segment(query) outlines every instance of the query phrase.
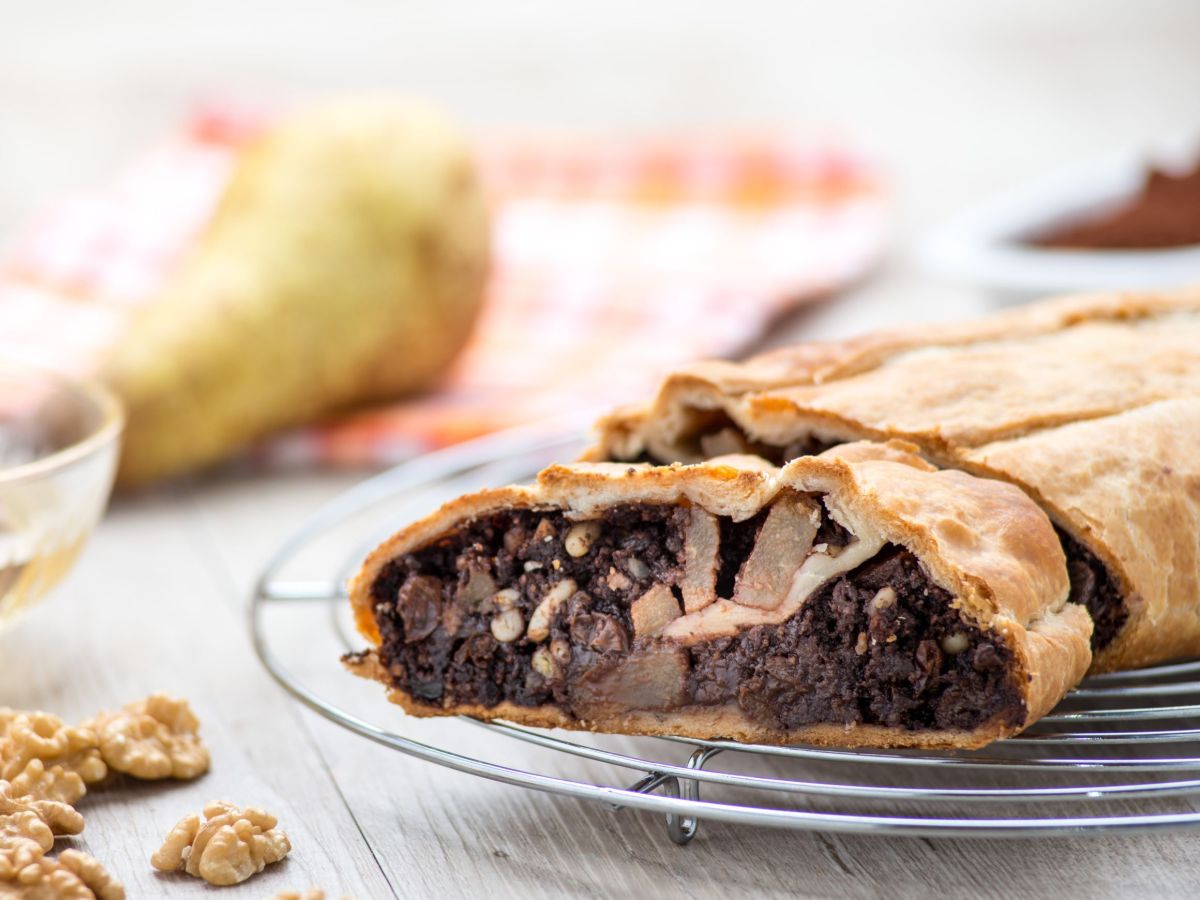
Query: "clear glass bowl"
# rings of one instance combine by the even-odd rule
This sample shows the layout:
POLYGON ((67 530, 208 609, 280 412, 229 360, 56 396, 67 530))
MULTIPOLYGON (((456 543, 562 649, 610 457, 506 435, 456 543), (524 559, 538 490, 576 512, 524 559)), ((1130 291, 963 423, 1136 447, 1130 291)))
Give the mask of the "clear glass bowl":
POLYGON ((70 568, 105 507, 112 486, 124 416, 117 398, 97 384, 74 381, 19 362, 0 361, 0 630, 20 611, 42 598, 70 568))

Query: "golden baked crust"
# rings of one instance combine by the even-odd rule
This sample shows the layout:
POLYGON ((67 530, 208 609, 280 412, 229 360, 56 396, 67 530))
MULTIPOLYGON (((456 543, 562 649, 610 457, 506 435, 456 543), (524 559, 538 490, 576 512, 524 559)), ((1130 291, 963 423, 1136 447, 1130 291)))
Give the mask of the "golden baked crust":
MULTIPOLYGON (((1090 664, 1091 621, 1084 609, 1067 603, 1069 586, 1063 553, 1047 516, 1015 486, 933 467, 915 455, 910 445, 895 441, 887 444, 849 444, 818 457, 803 457, 778 470, 754 456, 727 456, 694 465, 653 466, 642 464, 581 463, 548 467, 533 486, 506 487, 461 497, 388 539, 369 556, 351 583, 350 595, 359 629, 374 646, 382 640, 374 618, 371 588, 384 566, 396 556, 419 549, 475 517, 504 508, 556 509, 583 519, 619 503, 686 503, 738 521, 752 517, 785 491, 823 496, 827 509, 856 535, 907 548, 919 559, 935 583, 950 592, 962 619, 1001 636, 1014 655, 1014 684, 1027 710, 1023 722, 989 721, 970 731, 915 731, 877 726, 814 725, 787 732, 761 726, 734 708, 691 706, 669 712, 625 711, 586 720, 575 719, 555 707, 446 705, 441 708, 415 702, 395 686, 373 651, 347 660, 351 670, 389 685, 391 699, 416 715, 466 714, 539 726, 786 743, 801 741, 844 746, 979 746, 1033 723, 1074 686, 1090 664)), ((674 622, 693 621, 703 635, 706 620, 727 621, 732 601, 724 600, 674 622)), ((772 614, 756 611, 741 621, 769 621, 772 614)))
POLYGON ((727 427, 748 442, 747 449, 804 452, 813 446, 850 440, 904 438, 935 463, 1014 482, 1042 504, 1053 520, 1105 563, 1122 588, 1130 616, 1114 640, 1097 653, 1093 670, 1102 671, 1153 663, 1200 652, 1200 602, 1196 566, 1198 534, 1196 487, 1200 466, 1195 440, 1200 428, 1195 400, 1200 397, 1200 289, 1171 293, 1094 295, 1060 298, 974 322, 937 328, 888 333, 836 344, 808 345, 759 357, 743 363, 701 363, 668 377, 652 406, 621 410, 601 422, 598 442, 585 459, 651 458, 690 462, 706 456, 701 436, 727 427))
POLYGON ((674 502, 683 497, 715 513, 739 520, 751 517, 771 497, 774 467, 757 457, 731 456, 697 465, 656 467, 644 464, 579 463, 568 466, 551 466, 541 472, 535 485, 517 485, 485 490, 453 499, 432 514, 389 537, 369 555, 351 581, 349 593, 358 631, 376 645, 380 639, 372 608, 369 588, 385 564, 398 555, 422 547, 446 532, 452 524, 502 509, 569 509, 583 518, 590 512, 621 501, 674 502))
MULTIPOLYGON (((1058 334, 1085 324, 1129 325, 1143 321, 1200 311, 1200 287, 1173 292, 1070 295, 965 322, 883 331, 843 341, 807 343, 771 351, 738 363, 718 360, 696 362, 668 375, 651 404, 622 406, 597 422, 598 440, 582 457, 589 460, 633 459, 652 449, 649 442, 679 440, 687 426, 686 411, 726 409, 730 398, 835 382, 877 369, 906 352, 931 348, 968 348, 997 340, 1019 343, 1042 336, 1058 334)), ((1060 366, 1054 382, 1068 390, 1078 386, 1079 376, 1060 366)), ((1093 349, 1103 355, 1103 335, 1114 331, 1100 332, 1093 349)), ((694 461, 682 446, 674 447, 682 461, 694 461)), ((951 353, 941 360, 957 366, 951 353)), ((1012 372, 1013 366, 1004 365, 1002 373, 1012 372)))
POLYGON ((971 449, 961 456, 963 466, 984 475, 1003 477, 1020 485, 1058 521, 1071 524, 1074 533, 1089 545, 1118 578, 1125 596, 1130 619, 1112 643, 1097 654, 1096 667, 1101 670, 1132 668, 1200 653, 1200 397, 1159 402, 1107 417, 1077 423, 971 449))

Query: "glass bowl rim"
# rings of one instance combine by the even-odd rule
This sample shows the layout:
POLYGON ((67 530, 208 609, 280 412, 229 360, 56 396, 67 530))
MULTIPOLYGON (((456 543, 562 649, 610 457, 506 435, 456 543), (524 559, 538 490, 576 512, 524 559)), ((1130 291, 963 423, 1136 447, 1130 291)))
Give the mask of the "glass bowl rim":
POLYGON ((0 467, 0 483, 36 478, 58 471, 86 458, 106 445, 112 443, 124 428, 125 416, 122 404, 113 392, 98 381, 68 376, 47 367, 12 357, 0 357, 0 369, 22 370, 32 376, 52 382, 69 392, 77 400, 81 399, 100 412, 101 419, 98 425, 77 441, 31 461, 8 467, 0 467))

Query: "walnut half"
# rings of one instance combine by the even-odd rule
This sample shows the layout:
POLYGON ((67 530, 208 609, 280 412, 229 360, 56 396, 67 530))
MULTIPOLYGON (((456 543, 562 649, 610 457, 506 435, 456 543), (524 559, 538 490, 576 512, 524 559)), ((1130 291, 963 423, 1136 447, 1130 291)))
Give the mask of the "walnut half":
POLYGON ((201 878, 214 885, 231 885, 243 882, 270 864, 283 859, 292 848, 284 831, 276 829, 277 820, 259 808, 249 807, 242 809, 225 802, 213 802, 204 808, 205 823, 201 823, 199 816, 190 815, 179 821, 168 834, 163 844, 150 859, 153 866, 162 871, 175 871, 182 868, 190 875, 201 878))
POLYGON ((112 876, 96 858, 77 850, 69 849, 59 854, 57 861, 60 868, 71 872, 99 900, 124 900, 125 896, 123 885, 112 876))
POLYGON ((191 779, 207 772, 211 757, 198 736, 199 722, 186 701, 161 694, 154 694, 144 699, 127 704, 116 713, 102 713, 84 725, 95 732, 104 761, 112 769, 141 779, 154 780, 168 778, 191 779))
POLYGON ((98 751, 96 733, 89 728, 68 726, 57 716, 42 711, 16 712, 5 709, 0 711, 0 779, 13 780, 25 773, 31 761, 39 759, 47 769, 57 765, 65 772, 75 773, 84 784, 94 784, 106 777, 107 769, 98 751))
POLYGON ((41 759, 31 759, 24 768, 10 779, 12 795, 18 797, 30 797, 36 800, 53 800, 72 805, 76 804, 86 793, 86 787, 82 778, 77 772, 65 769, 60 765, 53 765, 48 768, 41 759))
POLYGON ((14 795, 12 785, 6 781, 0 781, 0 819, 10 816, 31 813, 37 816, 54 835, 74 835, 82 832, 84 825, 83 817, 71 806, 59 801, 14 795))
POLYGON ((27 862, 10 875, 0 873, 0 898, 18 898, 22 900, 125 900, 124 887, 111 876, 95 858, 76 850, 64 850, 57 859, 41 855, 27 862))
POLYGON ((53 832, 37 814, 31 811, 23 811, 0 816, 0 883, 13 880, 21 869, 36 862, 53 847, 54 839, 53 832))

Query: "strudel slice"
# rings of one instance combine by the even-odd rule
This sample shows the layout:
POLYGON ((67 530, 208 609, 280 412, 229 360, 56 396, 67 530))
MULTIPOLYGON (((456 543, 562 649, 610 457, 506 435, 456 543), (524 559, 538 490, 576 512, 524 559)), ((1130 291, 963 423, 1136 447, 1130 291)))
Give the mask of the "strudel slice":
POLYGON ((351 671, 383 682, 392 701, 420 716, 463 714, 542 726, 762 742, 843 745, 975 747, 1022 730, 1050 709, 1080 678, 1090 663, 1091 620, 1082 608, 1068 603, 1068 576, 1062 551, 1048 518, 1021 491, 1007 484, 931 467, 899 442, 850 444, 776 468, 756 457, 731 455, 696 465, 578 464, 549 467, 532 485, 494 489, 459 498, 392 537, 370 555, 351 584, 357 626, 372 646, 344 659, 351 671))
POLYGON ((1066 297, 965 324, 878 334, 840 343, 802 345, 739 363, 703 362, 671 374, 649 406, 619 411, 602 422, 600 440, 587 459, 694 462, 731 451, 756 453, 778 464, 851 440, 910 440, 933 463, 1017 484, 1039 503, 1059 529, 1071 574, 1073 600, 1085 606, 1094 618, 1095 671, 1141 666, 1200 653, 1200 354, 1200 290, 1171 293, 1066 297))

